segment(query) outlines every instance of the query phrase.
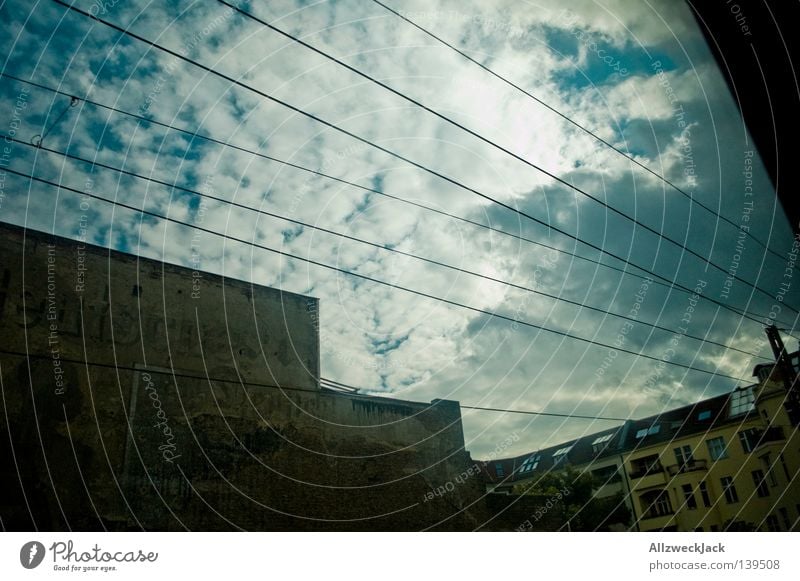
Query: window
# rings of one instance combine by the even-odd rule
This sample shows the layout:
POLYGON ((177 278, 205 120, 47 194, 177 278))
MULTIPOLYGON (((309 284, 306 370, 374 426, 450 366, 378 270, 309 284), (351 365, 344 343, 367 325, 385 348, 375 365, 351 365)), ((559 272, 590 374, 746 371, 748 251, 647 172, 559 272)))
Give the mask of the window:
POLYGON ((698 413, 697 420, 700 421, 708 420, 711 416, 712 414, 710 410, 705 410, 698 413))
POLYGON ((742 448, 745 453, 751 453, 757 446, 761 436, 761 431, 755 428, 742 431, 738 435, 742 448))
POLYGON ((784 528, 788 531, 792 529, 792 523, 790 519, 789 514, 787 509, 781 506, 778 510, 784 525, 784 528))
POLYGON ((663 471, 658 455, 651 455, 645 457, 636 459, 631 462, 632 469, 631 478, 637 478, 663 471))
POLYGON ((591 474, 594 479, 597 486, 601 486, 621 481, 621 477, 617 465, 611 465, 591 471, 591 474))
POLYGON ((540 459, 540 454, 533 454, 526 458, 520 467, 519 473, 524 473, 529 472, 533 470, 538 466, 540 459))
POLYGON ((566 462, 568 454, 572 447, 572 445, 562 448, 556 451, 553 455, 553 459, 554 465, 558 465, 563 462, 566 462))
POLYGON ((754 373, 759 379, 759 381, 764 382, 768 380, 774 368, 774 364, 762 364, 755 367, 754 373))
POLYGON ((730 416, 733 417, 747 413, 755 408, 755 398, 752 386, 740 390, 736 390, 731 394, 730 407, 730 416))
POLYGON ((499 463, 494 464, 496 476, 499 478, 503 478, 505 476, 505 472, 503 466, 499 463))
POLYGON ((675 448, 674 451, 677 463, 681 466, 691 465, 694 461, 691 446, 687 445, 681 447, 675 448))
POLYGON ((729 504, 737 503, 739 501, 738 497, 732 477, 727 476, 721 478, 721 483, 726 501, 729 504))
POLYGON ((682 485, 682 489, 684 496, 684 503, 688 510, 693 510, 699 508, 691 485, 689 484, 682 485))
POLYGON ((791 481, 791 480, 787 466, 782 452, 779 455, 779 459, 781 463, 782 468, 787 481, 791 481))
POLYGON ((613 433, 606 434, 595 439, 592 443, 593 453, 598 454, 603 451, 615 434, 615 432, 611 432, 613 433))
POLYGON ((704 507, 710 507, 711 503, 710 496, 708 491, 707 486, 705 481, 701 481, 699 484, 699 489, 703 503, 704 507))
POLYGON ((654 435, 660 432, 660 424, 655 424, 648 428, 644 428, 637 431, 635 435, 636 439, 640 439, 646 436, 654 435))
POLYGON ((673 513, 670 502, 669 496, 667 490, 654 491, 649 491, 643 494, 640 498, 640 502, 644 511, 644 518, 654 518, 671 514, 673 513))
POLYGON ((780 532, 780 526, 778 520, 776 516, 771 514, 767 516, 766 521, 767 527, 770 532, 780 532))
POLYGON ((766 497, 770 494, 763 471, 761 469, 752 471, 752 476, 753 480, 757 493, 758 497, 766 497))
POLYGON ((759 458, 762 464, 767 481, 770 486, 775 487, 778 485, 776 475, 772 465, 771 458, 770 454, 768 453, 759 458))
POLYGON ((723 459, 728 457, 724 437, 719 437, 710 439, 706 442, 709 452, 712 461, 723 459))

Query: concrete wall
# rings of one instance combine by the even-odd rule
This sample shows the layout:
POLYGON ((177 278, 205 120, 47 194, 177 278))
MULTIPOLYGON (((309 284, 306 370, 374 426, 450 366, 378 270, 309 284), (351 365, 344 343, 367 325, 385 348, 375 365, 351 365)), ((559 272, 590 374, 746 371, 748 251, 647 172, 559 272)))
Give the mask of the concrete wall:
POLYGON ((319 389, 319 340, 316 325, 318 303, 315 299, 137 257, 42 234, 4 225, 0 230, 0 252, 4 258, 0 274, 0 343, 23 345, 24 352, 121 366, 144 365, 195 370, 214 378, 251 381, 286 387, 319 389))
POLYGON ((0 460, 5 495, 0 501, 0 516, 4 529, 109 530, 367 530, 472 529, 482 520, 482 481, 470 477, 458 403, 436 400, 433 405, 320 391, 317 300, 113 252, 12 227, 0 225, 0 377, 2 381, 0 460))

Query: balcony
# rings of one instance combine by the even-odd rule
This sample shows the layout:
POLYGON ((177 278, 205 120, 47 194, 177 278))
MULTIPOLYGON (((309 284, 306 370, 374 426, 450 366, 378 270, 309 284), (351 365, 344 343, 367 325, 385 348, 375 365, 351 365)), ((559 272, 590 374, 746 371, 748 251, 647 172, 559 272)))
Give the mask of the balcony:
POLYGON ((629 474, 629 476, 632 480, 659 474, 663 474, 663 466, 659 463, 654 463, 654 464, 642 466, 636 466, 629 474))
POLYGON ((651 509, 646 512, 641 518, 641 520, 648 520, 665 517, 672 517, 675 513, 670 509, 651 509))
POLYGON ((672 518, 674 513, 671 504, 668 490, 664 489, 658 489, 645 492, 639 496, 639 504, 642 510, 641 520, 653 521, 659 519, 657 524, 648 523, 648 526, 655 526, 659 528, 666 525, 668 521, 672 518))
POLYGON ((759 445, 776 442, 784 441, 785 439, 782 427, 770 427, 765 429, 759 441, 759 445))
POLYGON ((671 465, 667 467, 667 471, 671 477, 673 477, 679 474, 687 473, 697 471, 703 471, 707 470, 707 462, 704 458, 699 460, 693 460, 680 464, 671 465))

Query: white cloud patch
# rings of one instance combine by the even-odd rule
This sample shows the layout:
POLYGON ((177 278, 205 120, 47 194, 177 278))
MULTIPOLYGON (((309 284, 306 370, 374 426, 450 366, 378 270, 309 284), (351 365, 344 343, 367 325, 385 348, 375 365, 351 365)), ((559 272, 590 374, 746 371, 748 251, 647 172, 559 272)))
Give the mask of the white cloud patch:
MULTIPOLYGON (((550 223, 692 289, 703 277, 708 297, 764 315, 772 300, 738 282, 723 300, 725 275, 651 234, 479 139, 214 2, 167 7, 137 2, 117 3, 105 17, 232 77, 545 222, 539 225, 465 189, 217 77, 52 5, 30 6, 16 0, 0 8, 13 33, 2 40, 7 72, 63 90, 364 186, 370 192, 82 103, 70 110, 46 140, 46 146, 221 198, 203 201, 202 226, 208 230, 552 330, 612 345, 625 320, 580 307, 581 303, 622 315, 631 313, 642 280, 412 205, 421 204, 621 268, 624 263, 546 229, 550 223), (315 226, 552 295, 532 293, 322 232, 315 226), (306 223, 305 227, 258 212, 267 212, 306 223)), ((505 1, 492 3, 410 2, 396 8, 714 207, 736 222, 744 206, 741 170, 746 146, 734 105, 684 4, 671 2, 584 1, 570 4, 505 1), (575 31, 607 47, 630 71, 624 76, 607 69, 575 31), (692 147, 689 160, 676 106, 682 105, 692 147), (650 65, 654 57, 664 64, 663 76, 650 65)), ((733 381, 669 366, 659 373, 656 361, 621 352, 603 369, 609 350, 292 259, 203 232, 199 255, 203 269, 321 298, 322 376, 371 391, 424 401, 442 397, 473 405, 633 418, 733 388, 733 381), (644 388, 654 376, 658 398, 644 388)), ((736 244, 736 229, 718 223, 658 180, 547 109, 379 7, 354 1, 307 4, 286 0, 250 6, 255 13, 507 149, 708 256, 727 270, 736 244)), ((681 324, 689 296, 654 283, 622 348, 662 358, 672 337, 645 324, 653 323, 751 351, 759 346, 760 326, 704 301, 689 325, 681 324)), ((94 193, 197 225, 199 197, 71 161, 17 144, 11 166, 82 190, 91 176, 94 193)), ((90 228, 96 242, 189 266, 192 230, 92 201, 90 228)), ((464 411, 468 448, 481 457, 515 430, 523 437, 508 454, 531 450, 611 425, 607 422, 464 411)), ((77 198, 64 190, 55 204, 52 188, 8 176, 0 219, 74 237, 77 233, 77 198)), ((753 363, 744 355, 683 337, 672 360, 738 377, 746 384, 753 363)), ((777 203, 760 163, 753 166, 760 197, 748 225, 784 253, 791 245, 788 226, 771 220, 777 203)), ((33 89, 20 134, 24 140, 52 124, 69 99, 33 89)), ((741 275, 774 295, 780 282, 781 263, 751 243, 742 257, 741 275)), ((20 84, 3 78, 0 122, 9 119, 20 84)), ((786 302, 799 302, 794 288, 786 302)))

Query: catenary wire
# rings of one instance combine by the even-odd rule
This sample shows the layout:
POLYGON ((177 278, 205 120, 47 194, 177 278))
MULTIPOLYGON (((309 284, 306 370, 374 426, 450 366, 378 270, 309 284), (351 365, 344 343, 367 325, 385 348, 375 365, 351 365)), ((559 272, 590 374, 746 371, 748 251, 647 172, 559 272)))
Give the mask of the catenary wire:
MULTIPOLYGON (((153 183, 256 213, 287 222, 344 239, 366 245, 478 278, 548 298, 560 302, 593 311, 669 333, 675 334, 676 330, 600 308, 490 276, 404 251, 388 246, 339 232, 264 210, 254 208, 250 206, 207 193, 113 166, 43 146, 37 146, 39 150, 51 154, 132 177, 141 180, 153 183)), ((699 341, 705 344, 712 345, 760 359, 769 360, 769 358, 705 338, 683 332, 682 337, 699 341)), ((37 147, 21 140, 0 134, 1 139, 29 147, 37 147)))
MULTIPOLYGON (((583 240, 568 232, 498 200, 437 171, 372 142, 302 109, 248 85, 232 77, 160 45, 126 29, 97 17, 60 0, 52 0, 68 9, 84 16, 167 54, 191 64, 196 67, 297 113, 407 163, 475 195, 513 212, 577 242, 611 257, 632 265, 650 274, 663 280, 667 279, 629 261, 595 244, 583 240)), ((747 316, 723 303, 705 295, 701 295, 704 299, 743 316, 747 316)), ((691 295, 692 290, 682 287, 691 295)), ((787 304, 783 303, 785 307, 792 308, 787 304)), ((678 283, 671 282, 675 287, 678 283)))
MULTIPOLYGON (((83 97, 81 101, 86 104, 131 117, 145 123, 158 126, 239 151, 353 187, 369 193, 373 193, 399 202, 413 206, 505 236, 545 248, 598 266, 616 271, 630 277, 641 278, 640 274, 629 270, 605 263, 538 241, 420 203, 319 171, 256 151, 191 130, 166 123, 83 97)), ((654 283, 667 288, 672 288, 692 296, 693 290, 627 262, 627 265, 653 277, 654 283)), ((27 79, 23 79, 1 71, 1 76, 57 94, 70 97, 70 93, 27 79)), ((747 316, 743 310, 719 303, 718 305, 736 314, 750 319, 755 322, 761 321, 747 316)))
POLYGON ((592 345, 677 367, 739 382, 743 379, 716 371, 696 367, 620 347, 616 347, 559 330, 550 328, 507 315, 483 309, 379 279, 297 255, 262 244, 220 232, 184 221, 103 197, 91 192, 82 191, 47 179, 15 170, 7 167, 6 172, 82 196, 87 197, 141 214, 172 223, 269 252, 293 260, 299 261, 348 276, 391 288, 466 310, 542 331, 555 335, 592 345))
MULTIPOLYGON (((460 49, 379 0, 371 0, 376 4, 405 21, 425 34, 454 51, 466 59, 501 81, 544 107, 610 149, 647 172, 714 216, 741 231, 741 225, 724 216, 705 204, 664 176, 649 167, 631 155, 595 133, 522 87, 487 66, 460 49)), ((772 249, 750 231, 745 231, 747 236, 776 257, 786 262, 787 257, 772 249)), ((800 267, 795 266, 795 270, 800 270, 800 267)))
MULTIPOLYGON (((179 126, 170 124, 84 97, 80 101, 86 104, 132 118, 147 124, 158 126, 196 138, 305 172, 373 194, 422 209, 483 229, 508 237, 554 251, 598 266, 616 271, 630 277, 641 278, 639 273, 602 262, 504 230, 430 206, 341 178, 248 148, 179 126)), ((71 97, 71 93, 27 79, 20 78, 5 72, 0 72, 0 76, 60 95, 71 97)), ((690 295, 691 291, 675 284, 664 277, 658 277, 652 281, 658 285, 679 290, 690 295)), ((651 274, 638 267, 629 263, 629 267, 651 274)), ((743 311, 733 308, 734 313, 741 315, 743 311)))
MULTIPOLYGON (((197 138, 309 173, 406 204, 413 206, 505 236, 545 248, 605 268, 619 272, 630 277, 640 278, 640 274, 608 264, 541 242, 429 206, 334 176, 256 151, 191 130, 166 123, 83 97, 79 99, 84 103, 136 119, 142 122, 185 134, 193 138, 197 138)), ((674 281, 669 280, 628 262, 628 266, 641 270, 653 277, 653 283, 668 288, 674 289, 690 296, 694 295, 692 290, 674 281)), ((26 79, 20 78, 5 72, 0 72, 1 76, 60 95, 73 98, 71 93, 26 79)), ((745 311, 702 296, 703 298, 738 315, 760 324, 769 317, 753 313, 748 315, 745 311)))
MULTIPOLYGON (((553 412, 546 412, 500 408, 468 405, 459 403, 461 408, 473 410, 521 414, 554 417, 562 417, 578 419, 600 420, 626 422, 631 418, 623 418, 600 416, 569 414, 565 414, 553 412)), ((321 382, 325 382, 333 384, 340 387, 356 391, 356 392, 365 391, 365 388, 361 388, 335 381, 324 378, 321 378, 321 382)))
MULTIPOLYGON (((399 97, 483 142, 548 177, 556 182, 593 201, 601 206, 695 257, 699 259, 709 266, 750 287, 771 298, 772 294, 757 285, 746 280, 713 262, 710 258, 692 249, 673 238, 600 199, 562 177, 530 161, 475 131, 387 84, 291 34, 271 24, 249 12, 224 0, 216 0, 220 3, 233 9, 240 14, 310 50, 399 97)), ((784 302, 786 307, 798 313, 800 310, 784 302)), ((491 198, 492 203, 500 204, 499 200, 491 198)), ((408 157, 403 160, 409 162, 408 157)), ((522 214, 529 218, 528 214, 522 214)))
MULTIPOLYGON (((153 374, 223 383, 234 383, 248 387, 276 389, 283 391, 295 391, 306 392, 313 391, 308 388, 260 383, 244 379, 239 376, 236 380, 202 375, 195 375, 182 372, 145 367, 136 367, 115 363, 106 363, 61 357, 59 361, 85 366, 153 374)), ((618 418, 601 416, 581 415, 536 411, 492 408, 477 406, 463 405, 459 402, 460 407, 467 409, 482 411, 502 412, 559 417, 573 419, 582 419, 626 422, 629 418, 618 418)), ((38 359, 51 360, 53 356, 34 353, 28 353, 4 349, 0 349, 0 354, 4 354, 29 359, 38 359)), ((320 377, 320 383, 332 383, 351 389, 361 389, 320 377)), ((342 397, 353 396, 368 398, 375 396, 360 393, 354 393, 340 392, 342 397)), ((402 401, 386 396, 380 396, 381 398, 402 401)))

